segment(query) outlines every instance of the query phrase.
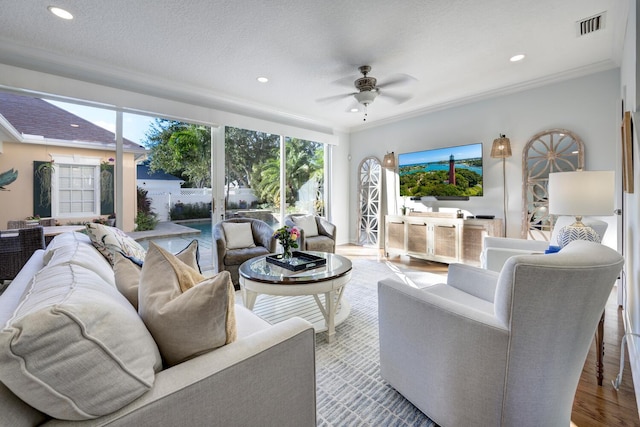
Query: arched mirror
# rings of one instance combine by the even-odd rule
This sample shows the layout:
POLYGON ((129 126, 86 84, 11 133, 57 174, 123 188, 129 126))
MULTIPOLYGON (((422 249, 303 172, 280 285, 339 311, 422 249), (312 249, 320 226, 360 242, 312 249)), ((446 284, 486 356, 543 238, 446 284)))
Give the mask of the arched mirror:
POLYGON ((548 210, 548 183, 549 173, 555 172, 572 171, 584 168, 584 145, 581 139, 573 132, 563 129, 551 129, 538 133, 531 138, 523 149, 523 162, 522 166, 523 174, 523 217, 521 233, 521 238, 537 240, 549 240, 553 226, 553 222, 548 210))
POLYGON ((358 232, 357 242, 361 245, 378 247, 379 238, 380 220, 381 184, 381 174, 382 170, 380 161, 375 157, 368 157, 363 159, 359 166, 359 181, 358 185, 359 201, 358 232))

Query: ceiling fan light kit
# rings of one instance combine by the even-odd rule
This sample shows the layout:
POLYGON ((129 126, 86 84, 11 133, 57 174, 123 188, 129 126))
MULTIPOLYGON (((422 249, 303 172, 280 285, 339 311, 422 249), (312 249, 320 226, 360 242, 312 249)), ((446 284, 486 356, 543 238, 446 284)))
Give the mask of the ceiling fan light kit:
MULTIPOLYGON (((364 65, 357 68, 363 76, 356 79, 353 84, 357 91, 352 93, 341 95, 331 96, 317 100, 319 102, 324 102, 338 100, 343 98, 353 96, 359 104, 364 105, 364 121, 367 121, 367 107, 380 95, 393 102, 398 103, 404 102, 411 98, 411 95, 403 94, 393 94, 386 90, 391 86, 395 86, 409 84, 418 80, 406 74, 396 74, 387 79, 382 84, 378 84, 377 78, 367 75, 371 70, 371 66, 364 65), (379 90, 384 87, 384 94, 379 90)), ((356 112, 359 110, 353 107, 346 110, 350 112, 356 112)))
POLYGON ((366 91, 355 93, 354 96, 358 102, 366 106, 374 101, 378 94, 378 93, 379 92, 371 90, 373 91, 366 91))

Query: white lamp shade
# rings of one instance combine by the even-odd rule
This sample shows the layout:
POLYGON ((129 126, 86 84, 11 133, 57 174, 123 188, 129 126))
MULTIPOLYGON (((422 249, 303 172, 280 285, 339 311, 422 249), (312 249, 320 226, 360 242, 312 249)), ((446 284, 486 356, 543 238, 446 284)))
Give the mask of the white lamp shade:
POLYGON ((358 102, 364 105, 368 105, 374 101, 378 94, 378 92, 373 90, 369 90, 371 91, 364 91, 356 93, 354 95, 358 102))
POLYGON ((555 215, 588 216, 603 216, 614 215, 614 171, 576 171, 574 172, 566 172, 550 173, 548 185, 549 203, 549 213, 555 215))

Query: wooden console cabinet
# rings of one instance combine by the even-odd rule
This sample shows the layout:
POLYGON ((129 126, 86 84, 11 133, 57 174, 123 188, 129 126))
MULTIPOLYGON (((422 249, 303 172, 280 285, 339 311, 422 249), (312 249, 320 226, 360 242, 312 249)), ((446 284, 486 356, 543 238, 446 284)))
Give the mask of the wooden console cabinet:
POLYGON ((418 258, 444 263, 461 262, 472 265, 479 265, 479 258, 483 248, 483 242, 484 236, 503 236, 503 230, 502 219, 467 219, 457 218, 450 214, 430 213, 417 213, 405 216, 389 215, 385 217, 385 255, 406 255, 418 258))

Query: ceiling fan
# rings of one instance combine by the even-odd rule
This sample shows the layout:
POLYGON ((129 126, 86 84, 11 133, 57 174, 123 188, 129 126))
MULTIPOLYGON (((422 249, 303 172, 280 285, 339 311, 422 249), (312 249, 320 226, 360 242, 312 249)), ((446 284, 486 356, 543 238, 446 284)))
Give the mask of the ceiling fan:
MULTIPOLYGON (((367 115, 367 107, 380 95, 398 104, 405 102, 411 98, 411 95, 393 93, 388 91, 388 87, 405 85, 417 81, 415 78, 406 74, 396 74, 391 78, 382 83, 378 84, 376 78, 369 75, 372 66, 364 65, 358 68, 362 76, 354 81, 353 84, 357 90, 356 92, 332 96, 318 99, 317 102, 329 102, 352 96, 361 104, 365 106, 365 114, 364 121, 366 121, 367 115)), ((339 82, 345 81, 342 78, 339 82)))

